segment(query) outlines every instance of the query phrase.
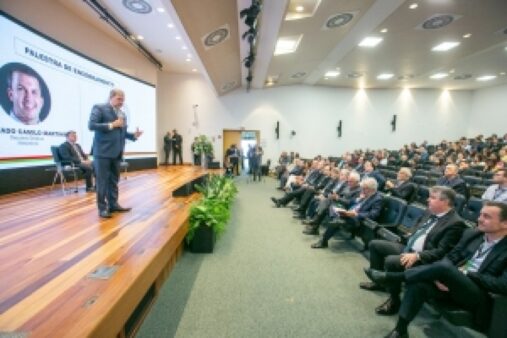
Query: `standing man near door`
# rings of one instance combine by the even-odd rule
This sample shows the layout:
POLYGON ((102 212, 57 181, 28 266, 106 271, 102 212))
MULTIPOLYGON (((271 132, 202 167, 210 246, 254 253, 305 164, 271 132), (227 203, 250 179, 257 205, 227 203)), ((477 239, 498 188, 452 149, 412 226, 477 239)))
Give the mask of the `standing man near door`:
POLYGON ((169 163, 169 158, 172 147, 172 137, 173 137, 170 131, 168 131, 164 137, 163 142, 164 140, 164 146, 165 160, 163 163, 164 165, 168 165, 169 163))
POLYGON ((89 121, 89 130, 94 131, 93 152, 96 178, 97 202, 100 218, 112 218, 111 212, 126 212, 131 210, 131 208, 125 208, 118 204, 118 184, 120 172, 120 164, 124 153, 125 140, 128 139, 135 141, 144 133, 138 129, 133 133, 127 132, 127 122, 125 114, 120 108, 122 107, 125 99, 125 95, 123 91, 119 89, 111 89, 109 96, 109 102, 105 104, 98 104, 93 107, 89 121))
POLYGON ((181 165, 183 164, 182 157, 182 136, 178 133, 176 129, 174 129, 173 132, 172 142, 173 152, 173 165, 177 164, 176 163, 176 156, 180 157, 179 158, 179 164, 181 165))

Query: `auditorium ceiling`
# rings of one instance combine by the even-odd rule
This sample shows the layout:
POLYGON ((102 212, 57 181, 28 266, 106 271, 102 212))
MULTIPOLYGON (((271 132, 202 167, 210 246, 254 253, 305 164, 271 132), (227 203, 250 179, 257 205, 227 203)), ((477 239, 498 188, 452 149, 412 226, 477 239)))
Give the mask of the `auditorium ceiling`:
MULTIPOLYGON (((507 83, 507 0, 498 0, 264 0, 258 19, 255 60, 252 70, 253 74, 252 88, 264 88, 300 84, 348 88, 434 88, 454 90, 468 90, 507 83), (292 53, 288 47, 297 47, 292 53)), ((137 41, 162 63, 164 71, 182 73, 202 73, 220 96, 245 84, 246 70, 241 61, 249 54, 249 44, 240 37, 248 28, 238 16, 241 10, 252 5, 250 0, 98 0, 134 37, 143 36, 137 41)), ((120 40, 125 40, 82 1, 59 1, 108 34, 120 40)))

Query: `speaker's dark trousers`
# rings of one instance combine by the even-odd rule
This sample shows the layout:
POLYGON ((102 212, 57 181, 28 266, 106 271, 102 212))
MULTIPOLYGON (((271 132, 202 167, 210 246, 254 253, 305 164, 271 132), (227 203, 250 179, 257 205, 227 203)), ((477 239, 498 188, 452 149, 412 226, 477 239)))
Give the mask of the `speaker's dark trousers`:
POLYGON ((95 166, 96 178, 97 206, 100 211, 106 211, 110 208, 114 207, 118 205, 118 185, 120 173, 120 166, 121 158, 111 159, 113 158, 94 158, 93 162, 95 166))

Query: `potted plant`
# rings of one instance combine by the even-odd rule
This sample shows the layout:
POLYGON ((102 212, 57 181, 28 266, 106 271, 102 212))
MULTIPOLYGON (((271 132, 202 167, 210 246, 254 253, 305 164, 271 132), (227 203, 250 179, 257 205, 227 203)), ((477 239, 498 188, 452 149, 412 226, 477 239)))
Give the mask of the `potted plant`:
POLYGON ((195 154, 201 157, 201 164, 203 168, 207 168, 208 158, 213 158, 213 146, 210 140, 204 135, 199 135, 201 136, 198 136, 196 141, 194 150, 195 154))
POLYGON ((234 197, 238 191, 232 178, 216 175, 211 175, 206 183, 202 186, 196 185, 196 189, 203 194, 203 198, 191 207, 190 212, 189 227, 186 238, 189 247, 192 252, 203 253, 209 253, 213 252, 214 245, 217 238, 225 231, 227 223, 230 217, 230 210, 234 197))

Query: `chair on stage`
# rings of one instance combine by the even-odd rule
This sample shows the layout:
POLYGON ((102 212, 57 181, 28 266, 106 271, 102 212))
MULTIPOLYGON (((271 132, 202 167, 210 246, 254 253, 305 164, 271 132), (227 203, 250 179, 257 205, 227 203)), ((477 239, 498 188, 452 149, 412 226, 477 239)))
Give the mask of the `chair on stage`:
POLYGON ((50 169, 55 171, 55 173, 52 184, 51 189, 53 189, 58 179, 59 178, 63 194, 67 191, 65 184, 67 182, 66 175, 70 175, 74 181, 74 192, 77 193, 78 191, 78 172, 79 168, 75 167, 72 163, 68 164, 62 162, 60 155, 58 146, 51 146, 51 151, 55 167, 50 169))

